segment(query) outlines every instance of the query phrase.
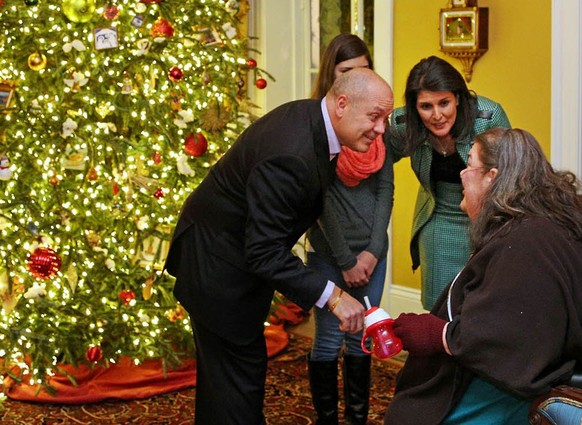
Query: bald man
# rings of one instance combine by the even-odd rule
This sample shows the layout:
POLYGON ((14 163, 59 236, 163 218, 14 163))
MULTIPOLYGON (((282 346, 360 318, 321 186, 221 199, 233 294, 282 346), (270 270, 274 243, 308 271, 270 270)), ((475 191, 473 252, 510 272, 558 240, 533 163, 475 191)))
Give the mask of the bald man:
POLYGON ((377 135, 384 133, 387 119, 392 110, 393 96, 389 85, 371 69, 359 68, 341 75, 323 100, 303 100, 286 103, 262 117, 245 130, 229 151, 215 164, 201 184, 187 199, 176 227, 165 267, 176 280, 174 294, 190 315, 197 352, 197 391, 195 413, 195 425, 264 425, 263 403, 267 364, 264 327, 275 289, 307 311, 314 306, 331 309, 341 322, 341 330, 358 333, 363 327, 365 310, 361 303, 339 289, 333 282, 305 266, 292 252, 292 247, 321 214, 324 193, 332 179, 335 165, 333 159, 343 145, 360 152, 366 152, 377 135))

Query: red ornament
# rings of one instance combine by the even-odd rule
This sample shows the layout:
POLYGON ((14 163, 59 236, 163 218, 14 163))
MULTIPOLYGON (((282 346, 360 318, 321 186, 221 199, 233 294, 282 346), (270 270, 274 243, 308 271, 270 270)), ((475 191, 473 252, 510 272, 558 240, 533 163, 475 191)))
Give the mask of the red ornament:
POLYGON ((117 6, 115 5, 108 5, 108 6, 104 8, 103 15, 106 19, 110 20, 114 20, 118 17, 120 12, 117 6))
POLYGON ((85 354, 86 359, 90 362, 95 363, 102 359, 103 354, 102 349, 98 346, 90 346, 87 350, 85 354))
POLYGON ((203 155, 207 151, 208 143, 206 139, 203 134, 199 133, 194 134, 190 133, 185 140, 184 145, 184 151, 189 155, 195 157, 199 157, 203 155))
POLYGON ((45 280, 50 278, 57 274, 61 267, 61 258, 53 249, 44 247, 39 247, 32 253, 29 256, 27 264, 30 272, 35 278, 45 280))
POLYGON ((163 190, 164 189, 158 188, 154 194, 154 196, 156 199, 160 199, 164 197, 165 195, 165 194, 163 190))
POLYGON ((156 151, 152 156, 152 159, 155 165, 159 165, 162 161, 162 157, 160 153, 161 152, 156 151))
POLYGON ((49 180, 50 184, 53 186, 55 186, 59 184, 59 180, 56 176, 52 176, 49 180))
POLYGON ((131 301, 135 300, 136 297, 134 292, 130 290, 122 290, 119 295, 120 300, 122 301, 125 306, 129 306, 131 302, 131 301))
POLYGON ((261 78, 260 78, 255 81, 255 85, 258 89, 262 89, 266 88, 267 84, 267 82, 265 79, 261 78))
POLYGON ((152 36, 157 37, 172 37, 174 33, 174 29, 168 21, 164 19, 159 19, 155 21, 150 32, 152 36))
POLYGON ((168 73, 168 77, 171 81, 176 82, 180 81, 183 77, 183 73, 181 69, 177 67, 173 67, 168 73))
POLYGON ((246 64, 248 69, 255 69, 257 67, 257 63, 255 59, 249 58, 246 62, 246 64))
POLYGON ((120 189, 119 188, 119 184, 117 182, 113 182, 112 189, 114 195, 118 195, 120 189))

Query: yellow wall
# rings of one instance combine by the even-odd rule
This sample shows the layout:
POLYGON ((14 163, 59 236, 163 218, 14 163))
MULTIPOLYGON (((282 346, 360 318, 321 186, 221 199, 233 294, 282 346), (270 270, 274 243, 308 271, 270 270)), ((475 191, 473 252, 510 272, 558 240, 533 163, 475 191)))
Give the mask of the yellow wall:
MULTIPOLYGON (((528 130, 539 140, 548 158, 550 153, 550 127, 551 17, 551 0, 516 0, 506 1, 480 0, 479 7, 489 7, 489 51, 475 63, 472 81, 467 85, 477 93, 497 101, 503 105, 513 126, 528 130)), ((432 55, 442 56, 462 72, 461 61, 441 54, 439 50, 439 10, 447 6, 447 0, 394 0, 394 70, 393 85, 396 106, 403 105, 404 91, 408 72, 420 59, 432 55)), ((414 204, 418 183, 410 168, 410 161, 406 158, 395 165, 395 203, 392 220, 393 284, 419 288, 420 273, 412 273, 408 247, 414 204)))

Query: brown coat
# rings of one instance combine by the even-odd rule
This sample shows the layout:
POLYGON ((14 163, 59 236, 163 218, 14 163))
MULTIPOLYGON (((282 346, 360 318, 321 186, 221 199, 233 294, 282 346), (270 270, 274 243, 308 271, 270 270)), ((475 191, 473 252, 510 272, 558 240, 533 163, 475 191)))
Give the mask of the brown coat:
POLYGON ((531 399, 545 392, 558 383, 566 381, 572 373, 576 362, 582 363, 582 241, 573 241, 562 227, 540 218, 530 218, 516 225, 508 234, 498 236, 472 257, 455 282, 445 290, 431 312, 444 319, 452 320, 447 329, 447 341, 453 356, 409 357, 397 384, 395 397, 387 412, 385 424, 412 425, 440 424, 463 394, 475 373, 507 392, 522 398, 531 399))

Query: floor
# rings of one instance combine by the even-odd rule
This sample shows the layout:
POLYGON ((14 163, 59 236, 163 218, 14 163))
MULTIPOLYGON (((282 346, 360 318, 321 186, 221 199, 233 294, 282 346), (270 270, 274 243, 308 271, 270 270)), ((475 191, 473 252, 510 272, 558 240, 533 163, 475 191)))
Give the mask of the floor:
POLYGON ((287 330, 290 332, 305 336, 312 338, 314 337, 314 332, 315 328, 314 317, 312 310, 308 317, 300 323, 298 325, 294 325, 288 326, 287 330))

